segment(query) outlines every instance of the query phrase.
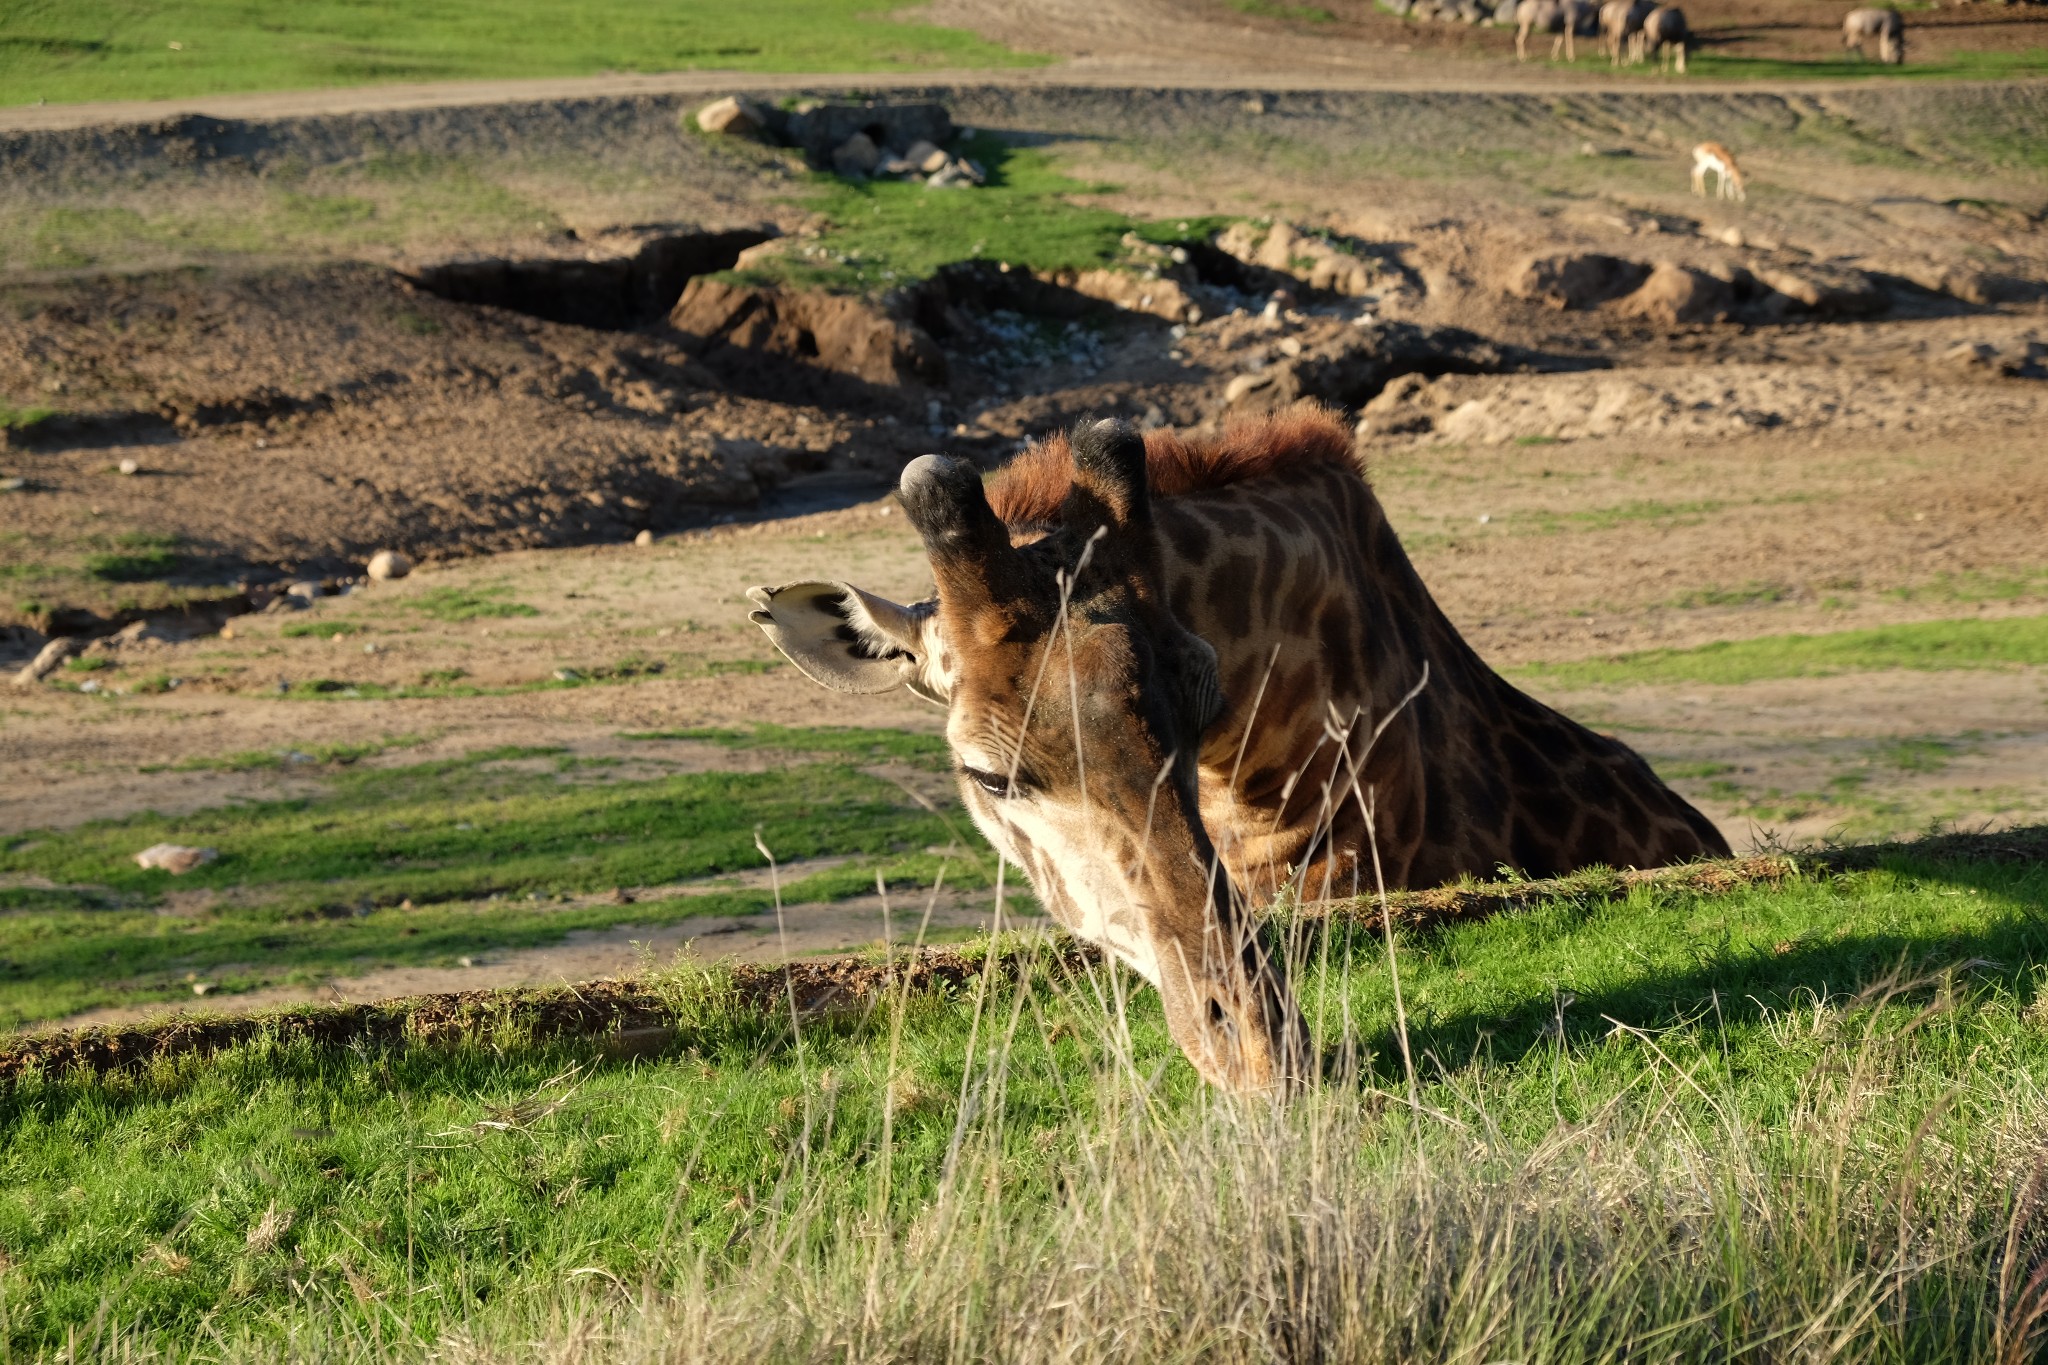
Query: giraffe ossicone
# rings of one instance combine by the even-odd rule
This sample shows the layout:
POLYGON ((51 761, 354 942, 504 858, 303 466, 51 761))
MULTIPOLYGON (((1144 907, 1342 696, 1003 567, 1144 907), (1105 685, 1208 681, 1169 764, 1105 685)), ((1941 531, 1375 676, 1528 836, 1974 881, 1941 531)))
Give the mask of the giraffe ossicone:
POLYGON ((1284 965, 1259 932, 1257 910, 1285 890, 1305 900, 1372 890, 1376 862, 1390 890, 1512 869, 1539 877, 1591 865, 1654 866, 1728 851, 1717 831, 1623 744, 1585 729, 1516 690, 1481 661, 1428 595, 1372 492, 1346 426, 1332 412, 1306 405, 1200 438, 1097 421, 1034 445, 987 481, 967 462, 926 455, 904 469, 900 499, 924 543, 937 591, 927 601, 902 606, 845 583, 807 582, 752 590, 752 618, 803 673, 830 689, 869 694, 902 686, 943 706, 966 809, 1063 927, 1102 946, 1158 987, 1172 1036, 1206 1080, 1231 1089, 1256 1091, 1305 1077, 1312 1065, 1284 965))

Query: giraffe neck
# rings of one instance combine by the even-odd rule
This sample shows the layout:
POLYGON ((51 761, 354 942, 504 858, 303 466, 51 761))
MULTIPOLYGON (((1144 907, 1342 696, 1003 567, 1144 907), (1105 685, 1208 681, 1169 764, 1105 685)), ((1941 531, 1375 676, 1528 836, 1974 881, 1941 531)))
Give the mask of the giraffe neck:
POLYGON ((1166 501, 1157 515, 1170 604, 1181 621, 1216 648, 1227 709, 1206 733, 1200 760, 1202 817, 1235 884, 1256 897, 1297 879, 1304 897, 1351 893, 1372 887, 1374 843, 1387 886, 1429 885, 1467 873, 1487 877, 1504 864, 1541 876, 1595 863, 1650 866, 1726 849, 1703 818, 1670 792, 1626 746, 1587 731, 1516 690, 1481 661, 1429 595, 1367 484, 1354 471, 1325 466, 1166 501))

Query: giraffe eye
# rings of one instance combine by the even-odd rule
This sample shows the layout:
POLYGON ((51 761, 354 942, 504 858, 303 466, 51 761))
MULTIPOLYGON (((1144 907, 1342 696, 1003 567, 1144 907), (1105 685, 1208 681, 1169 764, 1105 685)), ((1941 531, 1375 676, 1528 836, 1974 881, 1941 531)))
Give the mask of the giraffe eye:
POLYGON ((963 774, 993 796, 1001 798, 1013 795, 1014 787, 1008 776, 969 767, 962 767, 963 774))

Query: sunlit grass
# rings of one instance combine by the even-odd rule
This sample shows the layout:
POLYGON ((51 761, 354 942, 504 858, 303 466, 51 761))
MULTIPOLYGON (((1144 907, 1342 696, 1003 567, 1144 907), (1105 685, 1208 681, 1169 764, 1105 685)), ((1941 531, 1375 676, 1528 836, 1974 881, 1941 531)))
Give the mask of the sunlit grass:
POLYGON ((184 0, 177 4, 107 0, 28 0, 0 11, 0 104, 170 97, 238 91, 710 68, 763 71, 855 71, 1029 64, 1035 61, 962 31, 916 22, 916 5, 880 12, 861 0, 772 0, 742 6, 698 0, 656 6, 635 0, 600 0, 568 10, 524 0, 488 0, 456 8, 338 0, 307 0, 283 9, 228 0, 184 0))
POLYGON ((1994 620, 1933 621, 1820 635, 1790 634, 1711 644, 1692 648, 1639 651, 1603 660, 1534 664, 1512 671, 1516 678, 1553 687, 1681 683, 1737 684, 1773 678, 1808 677, 1888 669, 1936 670, 1998 668, 2048 665, 2048 617, 2017 617, 1994 620))

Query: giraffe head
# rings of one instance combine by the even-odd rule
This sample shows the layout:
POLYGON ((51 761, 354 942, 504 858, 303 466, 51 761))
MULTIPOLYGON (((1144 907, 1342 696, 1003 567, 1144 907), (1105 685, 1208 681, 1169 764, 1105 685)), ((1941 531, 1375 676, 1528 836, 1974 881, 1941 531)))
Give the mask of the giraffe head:
POLYGON ((949 708, 947 731, 967 809, 993 844, 1025 872, 1045 906, 1068 928, 1107 947, 1158 986, 1172 1036, 1207 1081, 1235 1090, 1262 1090, 1298 1075, 1304 1050, 1285 976, 1232 896, 1198 811, 1195 767, 1203 731, 1222 711, 1215 652, 1176 619, 1164 598, 1142 439, 1124 424, 1100 421, 1072 433, 1073 480, 1054 528, 1035 539, 1016 535, 992 510, 972 464, 926 455, 906 466, 899 485, 903 507, 923 540, 937 587, 936 600, 902 607, 845 584, 808 583, 754 591, 754 619, 802 672, 837 691, 878 692, 902 685, 949 708))

